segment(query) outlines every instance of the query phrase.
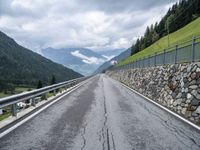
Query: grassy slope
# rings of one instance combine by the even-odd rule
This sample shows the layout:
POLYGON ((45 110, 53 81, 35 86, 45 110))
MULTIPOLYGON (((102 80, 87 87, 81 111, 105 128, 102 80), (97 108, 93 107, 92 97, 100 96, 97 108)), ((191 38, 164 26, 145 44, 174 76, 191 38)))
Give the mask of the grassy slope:
MULTIPOLYGON (((174 45, 183 42, 187 40, 191 40, 193 36, 194 35, 199 36, 200 34, 200 17, 189 24, 175 32, 170 34, 170 45, 174 45)), ((157 52, 158 52, 166 48, 167 48, 168 44, 168 38, 169 37, 165 36, 150 46, 134 55, 133 55, 129 57, 125 60, 119 63, 118 66, 124 65, 134 61, 137 59, 149 56, 150 55, 154 55, 156 51, 157 52)))

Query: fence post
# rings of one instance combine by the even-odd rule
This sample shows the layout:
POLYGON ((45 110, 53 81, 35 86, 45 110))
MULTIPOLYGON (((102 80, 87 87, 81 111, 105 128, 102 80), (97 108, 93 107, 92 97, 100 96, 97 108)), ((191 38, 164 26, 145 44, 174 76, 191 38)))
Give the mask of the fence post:
POLYGON ((194 62, 195 60, 195 46, 196 42, 195 44, 196 39, 195 36, 193 36, 192 41, 192 58, 191 62, 194 62))
POLYGON ((150 68, 150 55, 148 55, 148 65, 150 68))
POLYGON ((177 55, 178 45, 176 45, 175 48, 175 64, 177 64, 177 55))
POLYGON ((138 63, 136 58, 136 68, 138 68, 138 63))
POLYGON ((155 52, 155 54, 154 59, 155 57, 154 62, 154 66, 156 66, 156 60, 157 52, 155 52))
POLYGON ((17 104, 15 103, 16 104, 12 104, 11 108, 12 116, 17 116, 17 104))
POLYGON ((165 65, 166 53, 166 49, 164 49, 163 52, 163 65, 165 65))
POLYGON ((145 68, 145 56, 143 59, 143 68, 145 68))

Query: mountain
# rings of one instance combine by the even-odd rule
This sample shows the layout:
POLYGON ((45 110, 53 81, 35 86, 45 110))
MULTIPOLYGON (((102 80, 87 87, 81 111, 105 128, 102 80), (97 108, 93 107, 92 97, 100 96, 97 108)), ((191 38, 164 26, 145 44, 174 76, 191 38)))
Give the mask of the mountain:
POLYGON ((112 62, 115 61, 119 62, 127 58, 131 55, 131 49, 130 48, 128 49, 117 56, 106 62, 99 67, 94 73, 94 74, 101 73, 105 70, 112 66, 112 62))
POLYGON ((0 88, 1 88, 3 84, 27 85, 36 85, 39 80, 41 80, 44 84, 48 84, 49 80, 52 76, 53 74, 55 77, 57 82, 59 82, 69 80, 75 78, 81 77, 82 75, 72 70, 67 68, 62 65, 55 63, 34 52, 19 45, 11 38, 7 36, 7 35, 0 31, 0 88))
POLYGON ((41 52, 43 56, 50 59, 55 62, 62 64, 67 67, 72 68, 72 69, 85 75, 89 75, 95 71, 100 65, 106 61, 108 60, 100 54, 97 53, 89 49, 83 48, 68 48, 58 49, 48 48, 46 49, 42 49, 41 52))

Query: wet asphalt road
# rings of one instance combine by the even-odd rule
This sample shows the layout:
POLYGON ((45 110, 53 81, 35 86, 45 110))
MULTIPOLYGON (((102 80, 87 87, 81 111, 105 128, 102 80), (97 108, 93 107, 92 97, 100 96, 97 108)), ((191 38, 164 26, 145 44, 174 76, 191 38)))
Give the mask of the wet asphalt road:
POLYGON ((85 84, 77 90, 66 96, 59 101, 13 131, 0 139, 0 150, 33 150, 37 149, 52 150, 62 150, 66 149, 75 150, 132 150, 147 149, 158 150, 169 149, 180 150, 184 149, 189 150, 193 149, 198 150, 200 149, 200 132, 199 132, 156 106, 148 102, 124 87, 119 83, 104 75, 98 75, 85 84))

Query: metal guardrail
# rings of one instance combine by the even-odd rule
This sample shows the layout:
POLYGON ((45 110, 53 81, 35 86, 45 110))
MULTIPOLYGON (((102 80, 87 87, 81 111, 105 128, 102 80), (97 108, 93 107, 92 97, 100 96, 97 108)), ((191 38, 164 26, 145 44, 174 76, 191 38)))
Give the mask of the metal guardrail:
POLYGON ((84 77, 71 80, 64 82, 63 82, 49 86, 44 87, 39 89, 34 90, 29 92, 23 93, 18 94, 10 96, 3 98, 0 99, 0 108, 1 108, 12 105, 11 106, 11 110, 12 116, 17 116, 17 103, 22 102, 28 100, 30 100, 32 106, 36 106, 36 97, 39 96, 43 95, 45 100, 46 98, 47 100, 47 93, 53 91, 55 95, 57 89, 64 88, 66 89, 83 81, 87 79, 91 77, 84 77))
POLYGON ((134 68, 141 68, 157 66, 161 65, 176 64, 181 63, 196 62, 200 61, 200 36, 198 37, 193 37, 192 40, 187 41, 173 46, 156 53, 152 56, 145 57, 141 59, 139 59, 128 64, 120 66, 116 66, 110 70, 118 70, 134 68))

